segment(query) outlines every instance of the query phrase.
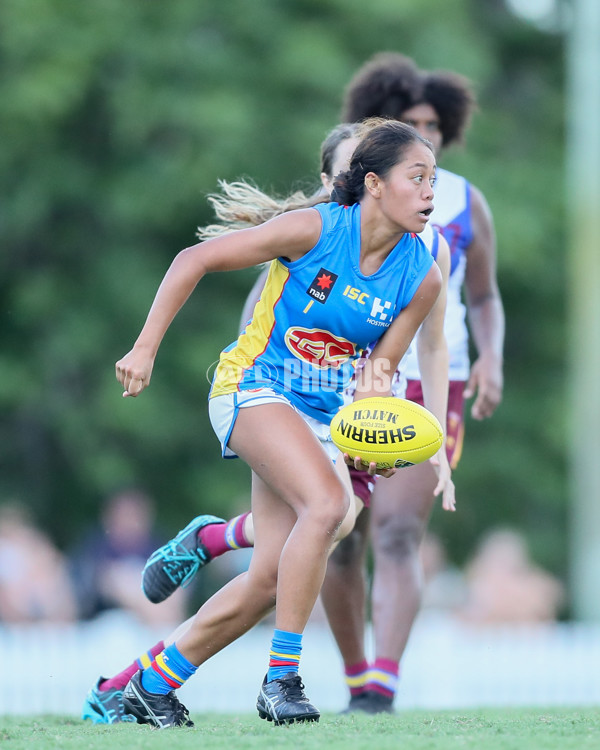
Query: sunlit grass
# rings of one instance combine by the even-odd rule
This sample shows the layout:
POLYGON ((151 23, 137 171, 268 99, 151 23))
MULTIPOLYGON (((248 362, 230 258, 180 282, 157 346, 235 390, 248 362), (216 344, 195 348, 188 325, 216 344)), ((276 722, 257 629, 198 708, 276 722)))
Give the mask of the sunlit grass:
POLYGON ((356 715, 350 716, 324 715, 319 723, 279 727, 258 719, 256 715, 193 715, 196 728, 159 731, 136 725, 98 726, 69 717, 51 716, 21 717, 0 717, 0 747, 4 750, 62 748, 102 750, 129 750, 163 748, 172 743, 179 750, 257 750, 269 747, 297 750, 323 748, 329 750, 453 750, 579 750, 600 748, 600 708, 570 709, 506 709, 458 711, 415 711, 375 716, 356 715))

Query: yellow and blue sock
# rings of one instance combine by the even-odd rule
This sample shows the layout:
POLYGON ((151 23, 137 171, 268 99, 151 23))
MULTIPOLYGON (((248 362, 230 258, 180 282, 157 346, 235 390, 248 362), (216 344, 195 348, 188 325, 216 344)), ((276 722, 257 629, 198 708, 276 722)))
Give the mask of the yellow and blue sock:
POLYGON ((283 677, 289 673, 298 673, 300 657, 302 648, 302 634, 275 629, 271 645, 269 666, 266 678, 267 682, 283 677))
POLYGON ((175 644, 171 644, 156 656, 148 668, 143 671, 141 681, 143 688, 149 692, 157 694, 166 694, 177 688, 181 687, 196 671, 197 667, 186 659, 177 648, 175 644))

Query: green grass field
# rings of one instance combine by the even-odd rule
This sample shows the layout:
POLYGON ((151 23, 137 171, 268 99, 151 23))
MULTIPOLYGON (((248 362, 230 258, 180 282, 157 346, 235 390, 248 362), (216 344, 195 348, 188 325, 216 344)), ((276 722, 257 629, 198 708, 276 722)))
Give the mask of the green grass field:
POLYGON ((323 716, 320 723, 278 727, 258 719, 255 714, 233 716, 217 715, 192 715, 197 728, 159 731, 136 725, 97 726, 69 717, 50 716, 24 717, 0 717, 0 746, 2 750, 61 748, 100 750, 130 750, 172 747, 178 750, 261 750, 270 747, 294 750, 314 749, 339 750, 535 750, 580 750, 600 748, 600 707, 579 709, 488 709, 464 711, 411 711, 392 715, 340 717, 332 714, 323 716))

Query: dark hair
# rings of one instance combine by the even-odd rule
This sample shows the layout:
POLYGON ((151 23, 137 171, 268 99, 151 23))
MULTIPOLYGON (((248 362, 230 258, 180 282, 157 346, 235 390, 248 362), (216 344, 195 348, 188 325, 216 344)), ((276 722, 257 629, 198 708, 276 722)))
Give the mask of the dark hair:
POLYGON ((331 199, 343 205, 353 205, 362 199, 365 188, 364 180, 367 173, 372 172, 384 179, 393 167, 401 161, 408 147, 415 143, 422 143, 433 151, 432 144, 413 128, 397 120, 377 121, 371 128, 368 121, 363 124, 365 131, 351 158, 349 169, 336 177, 331 199))
POLYGON ((331 130, 321 145, 320 156, 321 172, 333 178, 333 163, 337 149, 342 142, 351 138, 359 136, 360 129, 358 123, 344 123, 338 125, 331 130))
POLYGON ((411 59, 398 53, 384 52, 375 55, 357 71, 345 89, 341 119, 347 122, 358 122, 370 117, 387 117, 399 120, 403 112, 414 104, 420 88, 420 77, 418 69, 411 59))
POLYGON ((342 109, 342 119, 347 122, 359 122, 369 117, 380 116, 402 120, 404 113, 413 106, 423 103, 431 104, 440 120, 443 147, 462 142, 476 104, 469 80, 450 71, 421 71, 412 59, 399 53, 383 52, 375 55, 360 68, 351 80, 345 91, 342 109))
POLYGON ((476 108, 476 101, 469 80, 458 74, 446 71, 434 71, 424 74, 421 100, 414 103, 416 104, 423 102, 430 104, 436 112, 440 120, 440 128, 442 135, 442 146, 447 146, 454 143, 462 143, 473 113, 476 108))

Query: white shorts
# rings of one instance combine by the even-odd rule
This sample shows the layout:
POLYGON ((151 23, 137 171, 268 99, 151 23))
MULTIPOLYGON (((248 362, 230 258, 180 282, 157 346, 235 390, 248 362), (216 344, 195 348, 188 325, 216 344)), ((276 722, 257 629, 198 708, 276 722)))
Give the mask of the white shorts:
POLYGON ((213 429, 221 444, 223 458, 237 458, 236 454, 227 446, 239 409, 270 403, 283 403, 288 405, 302 417, 319 440, 333 462, 338 458, 339 450, 332 441, 329 426, 300 411, 283 395, 269 388, 264 388, 250 391, 241 391, 214 397, 209 399, 209 416, 213 429))

